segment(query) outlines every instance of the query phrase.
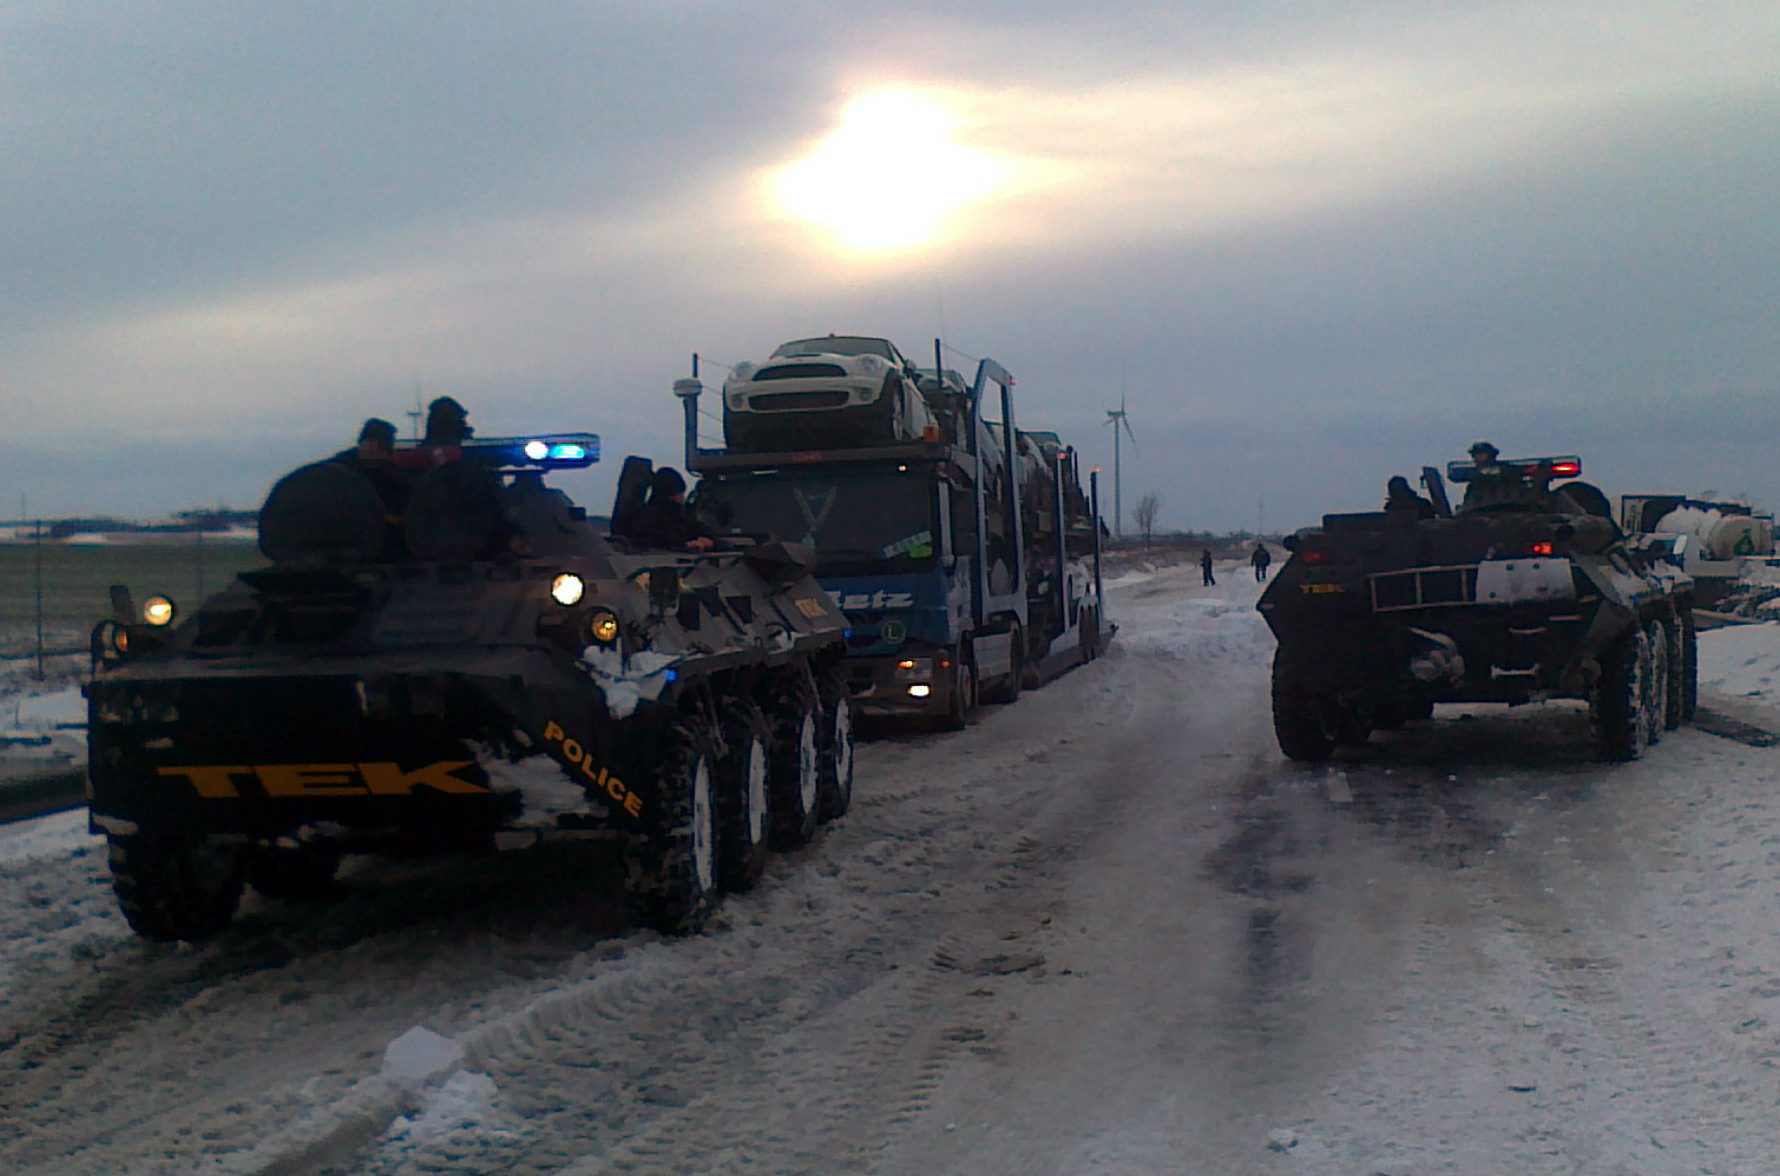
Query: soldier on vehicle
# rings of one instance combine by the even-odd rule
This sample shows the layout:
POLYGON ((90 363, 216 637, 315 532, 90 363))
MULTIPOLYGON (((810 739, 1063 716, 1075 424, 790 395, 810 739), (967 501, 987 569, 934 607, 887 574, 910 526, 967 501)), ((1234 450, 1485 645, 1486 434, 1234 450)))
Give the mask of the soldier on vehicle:
POLYGON ((1387 497, 1382 508, 1388 513, 1400 512, 1410 514, 1419 519, 1436 517, 1436 510, 1430 501, 1414 492, 1406 477, 1398 475, 1390 478, 1387 484, 1387 497))
POLYGON ((398 554, 402 549, 402 523, 411 491, 410 481, 396 466, 394 459, 396 427, 386 420, 374 417, 366 420, 360 430, 355 448, 343 450, 330 460, 355 470, 372 483, 384 508, 385 539, 386 554, 398 554))
POLYGON ((1270 552, 1264 543, 1257 542, 1256 548, 1251 557, 1255 578, 1258 582, 1266 580, 1271 558, 1270 552))
POLYGON ((1213 573, 1213 558, 1209 548, 1203 548, 1199 563, 1202 568, 1203 586, 1213 586, 1216 582, 1213 573))
POLYGON ((1487 441, 1479 441, 1470 447, 1469 453, 1474 463, 1473 474, 1460 509, 1473 509, 1520 500, 1524 495, 1520 479, 1512 470, 1499 462, 1499 449, 1487 441))
POLYGON ((715 540, 685 506, 686 482, 677 470, 663 466, 653 473, 648 501, 638 513, 630 531, 640 545, 656 548, 707 551, 715 546, 715 540))
POLYGON ((441 396, 429 403, 424 435, 419 447, 402 451, 395 456, 396 466, 406 470, 422 470, 454 462, 462 456, 462 444, 475 433, 467 418, 467 410, 451 396, 441 396))

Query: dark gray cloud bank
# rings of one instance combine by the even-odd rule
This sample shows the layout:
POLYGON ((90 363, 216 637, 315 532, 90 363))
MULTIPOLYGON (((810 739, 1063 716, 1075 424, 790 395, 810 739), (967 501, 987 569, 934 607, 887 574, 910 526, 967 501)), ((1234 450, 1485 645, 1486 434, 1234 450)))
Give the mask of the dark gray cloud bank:
MULTIPOLYGON (((1296 524, 1377 498, 1386 475, 1445 460, 1482 435, 1513 452, 1578 451, 1608 489, 1720 490, 1780 505, 1772 442, 1780 432, 1780 141, 1779 18, 1766 6, 1467 7, 1174 5, 1104 20, 1073 5, 952 5, 865 20, 821 6, 661 5, 119 5, 82 9, 30 2, 0 13, 0 391, 10 424, 0 449, 0 516, 26 491, 45 513, 158 511, 218 500, 250 506, 284 467, 342 446, 364 414, 398 415, 416 396, 451 390, 488 432, 591 427, 613 451, 677 457, 677 410, 666 388, 694 349, 731 363, 811 330, 882 330, 923 354, 941 328, 966 353, 991 352, 1021 375, 1022 422, 1062 428, 1096 460, 1111 463, 1103 412, 1126 386, 1142 448, 1127 455, 1126 496, 1158 490, 1165 524, 1229 528, 1296 524), (960 212, 953 233, 905 255, 860 259, 761 205, 760 171, 800 156, 850 96, 888 86, 930 91, 960 109, 971 144, 1022 162, 1033 182, 960 212)), ((882 184, 927 182, 918 158, 884 158, 882 184)), ((572 483, 592 500, 609 493, 609 470, 572 483)))

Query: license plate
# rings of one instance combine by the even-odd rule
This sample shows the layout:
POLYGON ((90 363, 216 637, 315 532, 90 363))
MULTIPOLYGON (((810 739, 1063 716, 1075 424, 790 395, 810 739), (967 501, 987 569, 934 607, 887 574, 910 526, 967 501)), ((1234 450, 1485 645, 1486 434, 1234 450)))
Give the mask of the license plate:
POLYGON ((1301 592, 1308 595, 1333 594, 1343 593, 1346 589, 1340 584, 1313 584, 1307 583, 1301 585, 1301 592))

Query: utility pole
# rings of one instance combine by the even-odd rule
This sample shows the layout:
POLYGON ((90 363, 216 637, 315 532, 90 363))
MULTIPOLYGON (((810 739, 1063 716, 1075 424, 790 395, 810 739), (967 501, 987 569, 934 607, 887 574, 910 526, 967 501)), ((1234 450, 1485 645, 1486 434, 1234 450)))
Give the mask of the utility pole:
POLYGON ((45 677, 44 650, 44 616, 42 530, 42 521, 39 517, 34 526, 36 619, 36 678, 41 682, 45 677))

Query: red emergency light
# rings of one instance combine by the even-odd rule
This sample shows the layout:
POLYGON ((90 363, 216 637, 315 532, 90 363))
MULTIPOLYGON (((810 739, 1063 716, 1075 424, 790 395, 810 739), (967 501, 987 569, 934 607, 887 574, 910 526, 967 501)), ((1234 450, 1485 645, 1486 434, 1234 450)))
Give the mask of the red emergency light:
POLYGON ((1539 541, 1532 544, 1530 550, 1532 555, 1539 556, 1551 556, 1554 552, 1554 544, 1550 541, 1539 541))
POLYGON ((1575 477, 1581 474, 1581 463, 1579 459, 1567 457, 1551 461, 1549 467, 1553 477, 1575 477))

